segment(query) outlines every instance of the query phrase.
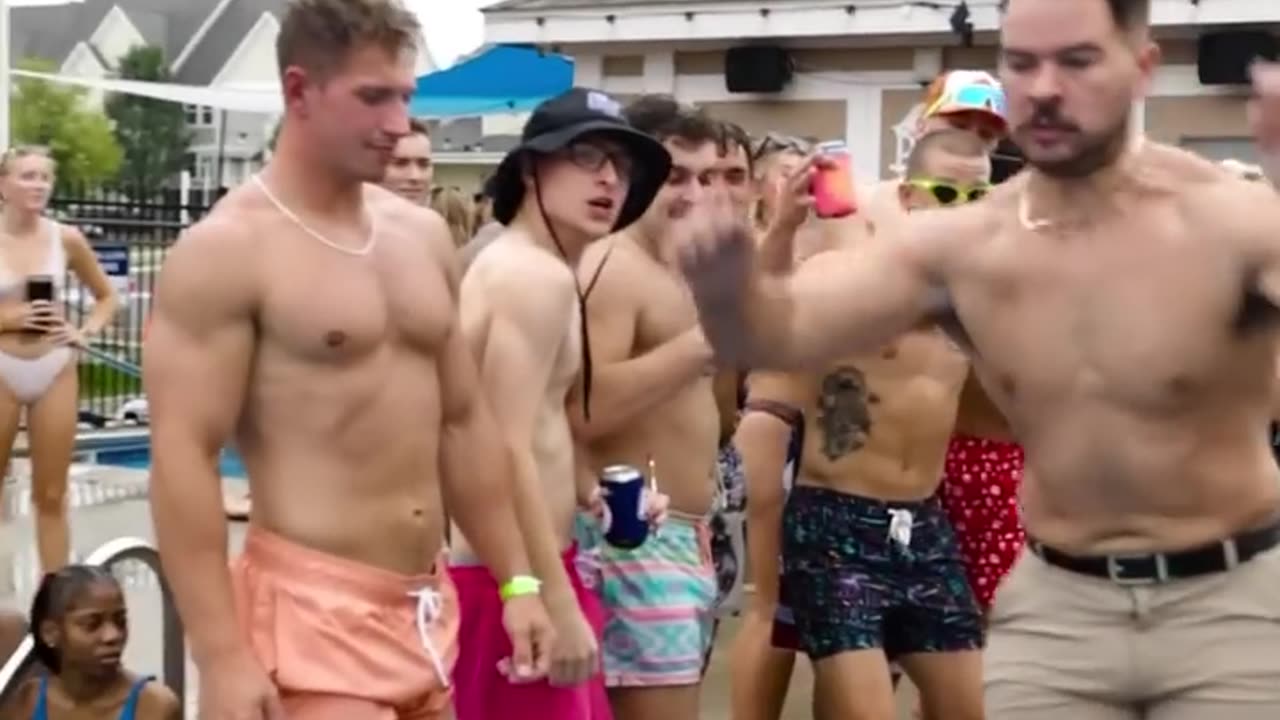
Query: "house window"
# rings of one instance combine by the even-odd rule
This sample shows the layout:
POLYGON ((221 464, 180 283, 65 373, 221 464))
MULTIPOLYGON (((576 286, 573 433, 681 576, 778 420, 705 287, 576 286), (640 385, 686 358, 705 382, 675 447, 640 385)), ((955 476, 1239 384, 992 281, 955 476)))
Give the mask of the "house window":
POLYGON ((1234 159, 1245 163, 1254 164, 1258 162, 1256 142, 1250 138, 1222 137, 1224 138, 1183 138, 1180 144, 1183 148, 1212 161, 1220 161, 1230 159, 1234 159))
POLYGON ((215 181, 214 175, 216 170, 215 163, 215 158, 202 154, 196 156, 195 184, 199 187, 208 188, 212 188, 215 181))
POLYGON ((193 127, 212 127, 214 124, 214 108, 206 106, 184 105, 184 109, 188 126, 193 127))

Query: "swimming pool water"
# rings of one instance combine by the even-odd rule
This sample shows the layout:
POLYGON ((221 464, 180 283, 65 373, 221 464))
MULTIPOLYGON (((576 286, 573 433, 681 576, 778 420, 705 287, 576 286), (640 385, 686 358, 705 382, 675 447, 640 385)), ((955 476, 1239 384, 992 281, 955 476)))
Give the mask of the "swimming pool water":
MULTIPOLYGON (((97 462, 104 465, 109 465, 134 469, 151 469, 151 456, 149 447, 119 450, 105 450, 97 452, 97 462)), ((231 450, 225 450, 220 454, 219 465, 220 472, 223 477, 246 478, 247 473, 238 454, 231 450)))

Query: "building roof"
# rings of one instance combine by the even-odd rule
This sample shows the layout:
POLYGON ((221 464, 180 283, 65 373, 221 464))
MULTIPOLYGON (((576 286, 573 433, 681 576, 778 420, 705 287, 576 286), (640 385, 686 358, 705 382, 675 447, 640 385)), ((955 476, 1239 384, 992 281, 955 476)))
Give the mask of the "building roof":
MULTIPOLYGON (((289 0, 231 0, 226 6, 178 70, 176 81, 186 84, 208 85, 225 65, 233 53, 264 13, 269 13, 282 20, 289 0)), ((210 0, 198 0, 212 7, 215 3, 210 0)))
POLYGON ((16 64, 20 60, 33 57, 46 59, 59 63, 68 55, 75 42, 64 45, 63 39, 76 14, 82 8, 74 5, 57 5, 53 6, 19 6, 11 9, 11 26, 9 52, 10 62, 16 64))
MULTIPOLYGON (((545 10, 593 9, 613 7, 629 7, 640 6, 687 5, 689 0, 506 0, 483 9, 483 13, 522 12, 529 12, 545 10)), ((702 0, 699 5, 733 2, 741 2, 741 0, 702 0)))
POLYGON ((437 123, 431 129, 432 145, 434 150, 448 152, 506 152, 520 144, 520 135, 483 135, 483 121, 478 118, 463 118, 437 123))
POLYGON ((34 56, 60 63, 65 60, 77 43, 88 40, 114 6, 119 6, 148 43, 162 48, 170 62, 179 54, 215 6, 208 0, 86 0, 81 4, 13 8, 11 19, 12 39, 10 57, 12 61, 34 56))

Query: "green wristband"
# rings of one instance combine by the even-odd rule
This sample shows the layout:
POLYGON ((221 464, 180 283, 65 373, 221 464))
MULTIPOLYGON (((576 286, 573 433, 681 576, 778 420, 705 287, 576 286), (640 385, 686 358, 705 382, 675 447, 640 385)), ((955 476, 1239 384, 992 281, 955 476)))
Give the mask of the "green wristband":
POLYGON ((540 592, 542 582, 535 577, 524 575, 518 575, 510 578, 500 589, 500 598, 504 602, 516 597, 536 595, 540 592))

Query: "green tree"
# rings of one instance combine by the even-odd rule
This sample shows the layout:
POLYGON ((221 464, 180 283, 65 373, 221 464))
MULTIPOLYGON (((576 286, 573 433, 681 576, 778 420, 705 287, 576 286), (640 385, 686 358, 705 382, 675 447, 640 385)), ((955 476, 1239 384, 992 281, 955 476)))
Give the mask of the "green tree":
MULTIPOLYGON (((122 151, 112 132, 110 121, 104 114, 84 105, 85 90, 77 87, 23 77, 14 80, 11 98, 11 132, 15 145, 42 145, 48 147, 58 166, 58 180, 61 185, 96 185, 115 177, 121 163, 122 151)), ((31 58, 17 64, 20 69, 45 73, 57 73, 57 66, 52 62, 31 58)))
MULTIPOLYGON (((158 188, 184 169, 191 137, 183 107, 174 102, 120 93, 108 97, 105 104, 106 113, 114 122, 115 135, 124 153, 120 177, 138 188, 158 188)), ((118 70, 121 79, 157 82, 171 82, 171 76, 161 48, 153 46, 135 46, 121 58, 118 70)))

